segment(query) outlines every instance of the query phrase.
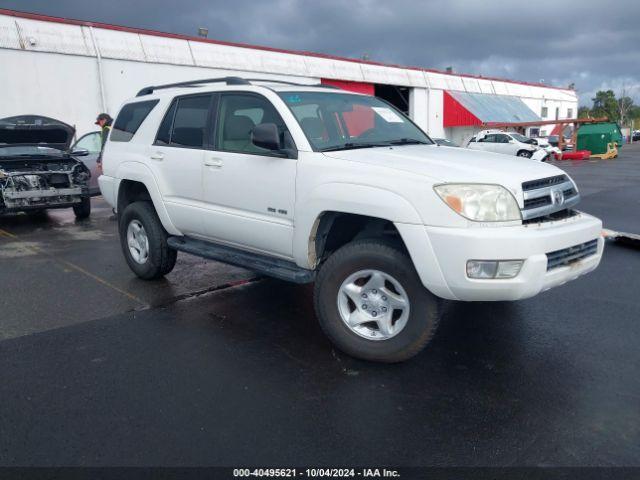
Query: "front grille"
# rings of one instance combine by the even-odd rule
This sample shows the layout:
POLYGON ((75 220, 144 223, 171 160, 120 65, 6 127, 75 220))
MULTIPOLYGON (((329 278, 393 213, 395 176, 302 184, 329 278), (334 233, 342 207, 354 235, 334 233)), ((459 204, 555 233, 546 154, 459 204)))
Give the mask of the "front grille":
POLYGON ((524 210, 537 208, 548 205, 552 203, 551 197, 548 194, 547 196, 529 199, 524 200, 524 210))
POLYGON ((534 190, 564 183, 570 180, 568 178, 566 175, 557 175, 559 176, 550 177, 537 180, 527 181, 522 184, 523 191, 527 191, 534 190))
POLYGON ((597 253, 597 238, 588 242, 552 252, 546 254, 547 258, 547 271, 557 268, 569 265, 597 253))
POLYGON ((569 209, 565 209, 544 216, 532 218, 522 221, 523 225, 527 225, 537 223, 542 223, 555 221, 567 219, 576 216, 579 212, 575 210, 569 209))
POLYGON ((540 219, 547 217, 554 213, 569 209, 578 203, 580 198, 579 194, 572 181, 565 175, 558 175, 537 180, 533 180, 522 183, 523 195, 523 207, 521 211, 524 224, 533 221, 541 221, 540 219))

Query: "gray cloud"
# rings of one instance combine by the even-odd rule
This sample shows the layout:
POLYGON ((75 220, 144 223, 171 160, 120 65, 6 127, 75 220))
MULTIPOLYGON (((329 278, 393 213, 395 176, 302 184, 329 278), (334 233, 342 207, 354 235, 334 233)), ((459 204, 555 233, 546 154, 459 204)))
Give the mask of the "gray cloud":
POLYGON ((451 65, 454 71, 545 83, 562 86, 575 83, 582 103, 587 105, 597 89, 611 88, 618 92, 625 86, 638 101, 640 97, 640 30, 637 23, 637 1, 621 0, 606 5, 594 0, 571 1, 539 0, 525 5, 511 1, 437 0, 359 0, 347 2, 343 0, 304 1, 286 0, 261 1, 185 0, 180 1, 134 0, 89 1, 85 0, 0 0, 0 7, 193 35, 199 26, 209 27, 209 38, 290 49, 311 51, 351 57, 360 57, 365 54, 377 61, 442 69, 451 65))

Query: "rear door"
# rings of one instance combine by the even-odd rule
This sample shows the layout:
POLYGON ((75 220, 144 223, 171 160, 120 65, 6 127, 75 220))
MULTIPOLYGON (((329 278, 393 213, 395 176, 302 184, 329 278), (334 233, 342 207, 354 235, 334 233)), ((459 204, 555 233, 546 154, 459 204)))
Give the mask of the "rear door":
POLYGON ((166 209, 173 224, 185 235, 205 236, 202 220, 203 199, 202 194, 202 173, 205 154, 211 147, 211 115, 214 98, 214 94, 198 94, 178 97, 174 99, 166 113, 160 126, 154 143, 149 150, 149 162, 161 192, 166 209))
POLYGON ((495 134, 494 152, 510 155, 515 155, 517 148, 517 143, 509 136, 505 134, 495 134), (510 143, 512 141, 515 143, 510 143))
POLYGON ((293 223, 295 198, 296 160, 255 146, 251 141, 251 132, 256 125, 263 123, 276 123, 282 142, 291 142, 287 127, 270 100, 260 94, 249 92, 226 92, 219 95, 216 119, 215 150, 206 153, 203 163, 203 194, 205 205, 203 222, 208 235, 211 239, 282 257, 292 258, 293 223))

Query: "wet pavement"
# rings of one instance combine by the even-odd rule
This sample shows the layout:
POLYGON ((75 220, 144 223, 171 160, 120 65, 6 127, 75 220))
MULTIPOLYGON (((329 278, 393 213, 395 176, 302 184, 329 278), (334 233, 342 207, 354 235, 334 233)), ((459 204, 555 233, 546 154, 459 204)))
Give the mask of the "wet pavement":
MULTIPOLYGON (((640 250, 608 243, 601 266, 592 274, 528 300, 514 303, 446 303, 440 328, 431 345, 413 360, 399 365, 378 365, 352 359, 334 350, 319 330, 311 305, 311 288, 258 278, 248 272, 180 254, 176 270, 161 282, 143 282, 132 277, 120 253, 115 226, 105 205, 97 198, 91 221, 75 223, 71 214, 59 210, 39 220, 18 217, 0 220, 0 366, 0 465, 222 465, 226 466, 349 465, 640 466, 640 280, 640 250)), ((607 227, 640 233, 640 145, 625 148, 619 160, 557 163, 576 179, 583 195, 581 209, 601 215, 607 227)))

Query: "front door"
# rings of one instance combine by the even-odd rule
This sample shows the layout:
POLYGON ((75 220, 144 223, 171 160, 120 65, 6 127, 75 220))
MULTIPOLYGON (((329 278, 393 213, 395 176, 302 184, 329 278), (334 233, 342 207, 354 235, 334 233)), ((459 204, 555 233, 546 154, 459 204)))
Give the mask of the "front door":
POLYGON ((209 147, 211 107, 213 98, 213 94, 186 95, 174 99, 161 124, 155 141, 149 150, 149 162, 163 198, 164 203, 172 223, 185 235, 206 236, 202 222, 202 167, 206 152, 209 147))
POLYGON ((218 102, 214 150, 205 152, 203 176, 203 194, 206 205, 203 214, 205 228, 210 239, 240 246, 260 252, 288 258, 292 258, 293 225, 297 160, 257 147, 251 141, 251 131, 257 125, 263 123, 276 123, 282 140, 289 137, 286 125, 271 102, 264 96, 247 92, 239 93, 221 93, 218 102))

